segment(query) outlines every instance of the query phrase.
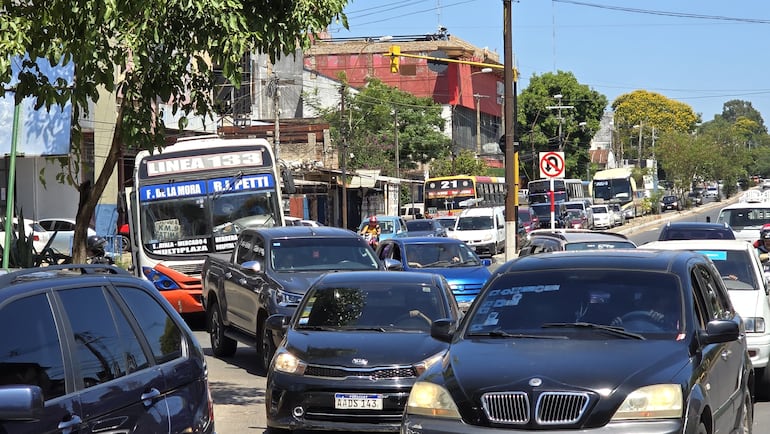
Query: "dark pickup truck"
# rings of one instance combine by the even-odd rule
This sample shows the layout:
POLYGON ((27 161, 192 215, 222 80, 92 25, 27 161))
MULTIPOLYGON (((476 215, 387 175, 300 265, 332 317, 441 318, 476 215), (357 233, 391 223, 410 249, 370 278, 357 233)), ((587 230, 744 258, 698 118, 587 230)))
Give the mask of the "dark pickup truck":
POLYGON ((354 232, 341 228, 292 226, 246 229, 240 233, 234 251, 228 255, 212 255, 207 258, 202 268, 203 303, 205 308, 212 349, 215 356, 226 357, 235 354, 237 341, 256 348, 261 355, 262 367, 266 373, 281 336, 275 336, 264 324, 268 316, 278 313, 291 316, 309 287, 319 276, 332 271, 367 270, 382 270, 386 267, 377 257, 362 237, 354 232))

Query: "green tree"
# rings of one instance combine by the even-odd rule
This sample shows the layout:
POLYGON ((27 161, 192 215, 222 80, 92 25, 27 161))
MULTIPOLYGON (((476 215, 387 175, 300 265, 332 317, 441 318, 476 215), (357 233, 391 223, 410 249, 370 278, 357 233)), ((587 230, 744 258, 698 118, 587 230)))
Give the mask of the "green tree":
POLYGON ((536 167, 538 152, 558 150, 560 143, 565 154, 565 172, 567 177, 580 178, 584 176, 590 160, 588 152, 593 135, 598 131, 601 118, 608 103, 607 98, 586 85, 580 84, 572 73, 561 71, 555 73, 546 73, 540 76, 533 75, 527 88, 522 90, 518 98, 517 129, 518 135, 517 140, 521 145, 520 157, 531 162, 531 174, 528 167, 521 167, 531 177, 536 177, 540 170, 536 167), (561 121, 559 117, 559 110, 550 108, 559 105, 555 95, 562 95, 561 105, 573 107, 561 110, 561 121), (558 135, 561 127, 561 137, 558 135))
POLYGON ((457 154, 448 158, 436 160, 431 163, 430 168, 430 177, 436 177, 458 175, 488 175, 489 169, 485 162, 477 159, 474 151, 465 149, 461 151, 457 154))
POLYGON ((80 122, 88 113, 89 102, 98 101, 100 88, 120 95, 112 144, 103 167, 89 192, 77 173, 64 173, 61 179, 77 186, 83 199, 79 205, 77 224, 74 237, 74 261, 84 261, 87 225, 114 169, 122 146, 128 144, 135 149, 150 149, 165 145, 165 126, 157 111, 157 101, 167 102, 173 112, 183 114, 178 127, 184 128, 190 114, 210 114, 214 76, 211 65, 217 65, 225 78, 235 85, 240 85, 241 63, 244 54, 254 51, 269 54, 273 59, 294 53, 297 48, 306 46, 336 18, 347 26, 346 17, 341 13, 348 0, 139 0, 119 2, 96 0, 30 0, 21 2, 5 2, 0 19, 0 81, 10 83, 12 57, 28 55, 30 59, 24 62, 15 91, 16 103, 31 95, 46 107, 71 101, 73 109, 73 149, 77 160, 82 138, 80 122), (70 87, 48 80, 34 64, 38 58, 48 59, 53 63, 72 62, 76 67, 74 86, 70 87))
MULTIPOLYGON (((693 132, 700 119, 689 105, 670 99, 660 94, 643 90, 638 90, 621 95, 613 101, 612 106, 614 113, 614 122, 618 138, 626 151, 624 154, 643 159, 650 158, 653 151, 651 139, 654 127, 656 137, 669 132, 693 132), (641 146, 639 141, 640 131, 642 139, 641 146), (641 156, 638 154, 641 147, 641 156)), ((622 159, 624 156, 618 155, 617 159, 622 159)))
POLYGON ((346 164, 351 170, 362 169, 382 169, 385 175, 396 176, 396 143, 398 143, 399 170, 415 170, 418 162, 425 164, 434 159, 447 158, 451 141, 443 132, 445 121, 441 116, 441 107, 430 98, 421 98, 387 85, 378 79, 372 78, 356 93, 351 92, 346 83, 346 78, 344 74, 338 78, 343 82, 342 94, 346 101, 344 111, 341 106, 323 107, 314 95, 306 95, 308 103, 332 126, 332 135, 336 143, 342 143, 347 139, 348 156, 352 155, 346 164))
POLYGON ((727 121, 733 123, 737 122, 740 118, 744 118, 750 121, 752 121, 755 126, 753 132, 757 134, 762 133, 767 134, 767 129, 761 115, 753 106, 751 102, 740 100, 731 100, 724 103, 721 117, 727 121))
POLYGON ((656 151, 659 158, 659 164, 665 172, 667 179, 673 183, 675 190, 682 192, 687 191, 691 188, 693 180, 700 179, 710 174, 714 165, 713 161, 718 154, 719 148, 713 141, 703 136, 698 136, 678 131, 670 131, 663 134, 660 138, 658 147, 656 151))

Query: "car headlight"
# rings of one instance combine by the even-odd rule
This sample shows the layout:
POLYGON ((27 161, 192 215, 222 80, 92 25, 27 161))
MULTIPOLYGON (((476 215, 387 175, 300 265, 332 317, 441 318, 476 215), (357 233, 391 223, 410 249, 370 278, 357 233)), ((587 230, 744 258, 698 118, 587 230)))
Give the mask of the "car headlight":
POLYGON ((275 371, 297 375, 303 375, 307 366, 303 361, 289 352, 284 350, 285 351, 279 351, 276 355, 273 362, 273 368, 275 371))
POLYGON ((414 365, 417 375, 421 374, 431 367, 433 365, 440 362, 445 352, 442 351, 414 365))
POLYGON ((743 319, 745 327, 746 332, 761 333, 765 333, 765 322, 764 318, 760 317, 747 317, 743 319))
POLYGON ((419 415, 452 419, 460 419, 460 415, 456 405, 447 390, 443 387, 432 383, 421 381, 417 381, 412 388, 409 396, 406 408, 407 414, 419 415))
POLYGON ((493 238, 491 234, 487 235, 485 235, 482 240, 483 241, 488 241, 493 239, 491 238, 493 238))
POLYGON ((682 417, 683 403, 681 386, 677 384, 660 384, 642 387, 629 394, 614 415, 612 420, 642 419, 677 418, 682 417))
POLYGON ((276 290, 276 303, 282 306, 299 304, 303 296, 299 294, 289 292, 282 290, 276 290))

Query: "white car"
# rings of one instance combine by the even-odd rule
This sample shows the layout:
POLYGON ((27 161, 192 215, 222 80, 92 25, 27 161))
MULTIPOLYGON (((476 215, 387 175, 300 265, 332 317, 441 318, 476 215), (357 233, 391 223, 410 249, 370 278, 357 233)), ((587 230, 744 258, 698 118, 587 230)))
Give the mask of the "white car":
POLYGON ((612 213, 607 205, 594 205, 590 207, 593 214, 593 223, 595 228, 609 229, 615 226, 614 218, 614 214, 612 213))
POLYGON ((314 220, 301 219, 296 217, 288 216, 284 216, 285 224, 287 226, 304 226, 319 227, 324 225, 314 220))
MULTIPOLYGON (((50 234, 43 227, 33 220, 28 219, 24 219, 25 223, 25 236, 33 235, 33 246, 36 252, 38 253, 42 252, 49 240, 50 234)), ((19 233, 18 223, 18 219, 14 218, 11 232, 13 237, 17 237, 19 233)), ((0 225, 0 247, 4 247, 5 243, 5 227, 0 225)), ((4 218, 0 224, 4 224, 4 218)))
POLYGON ((770 303, 768 297, 768 284, 758 252, 751 243, 740 240, 710 240, 692 240, 658 241, 645 244, 638 247, 642 249, 673 250, 690 250, 700 252, 710 257, 722 277, 734 307, 744 321, 750 358, 756 371, 756 391, 763 391, 766 395, 770 394, 770 371, 767 366, 770 356, 770 303))
MULTIPOLYGON (((62 254, 71 255, 71 247, 74 236, 75 223, 75 219, 65 218, 47 218, 38 220, 38 224, 48 232, 50 237, 54 238, 50 247, 56 252, 62 254)), ((91 236, 96 235, 96 230, 90 227, 87 230, 87 236, 91 236)))

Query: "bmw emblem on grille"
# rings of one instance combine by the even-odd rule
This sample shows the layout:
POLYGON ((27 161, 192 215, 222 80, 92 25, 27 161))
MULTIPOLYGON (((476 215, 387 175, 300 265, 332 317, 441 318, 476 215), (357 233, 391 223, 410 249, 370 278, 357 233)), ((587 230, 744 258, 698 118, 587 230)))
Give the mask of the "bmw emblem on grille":
POLYGON ((533 387, 537 387, 541 385, 542 385, 542 379, 538 378, 535 377, 535 378, 530 379, 528 384, 533 387))
POLYGON ((353 365, 364 366, 368 365, 368 361, 367 359, 360 358, 356 358, 352 359, 352 361, 353 365))

